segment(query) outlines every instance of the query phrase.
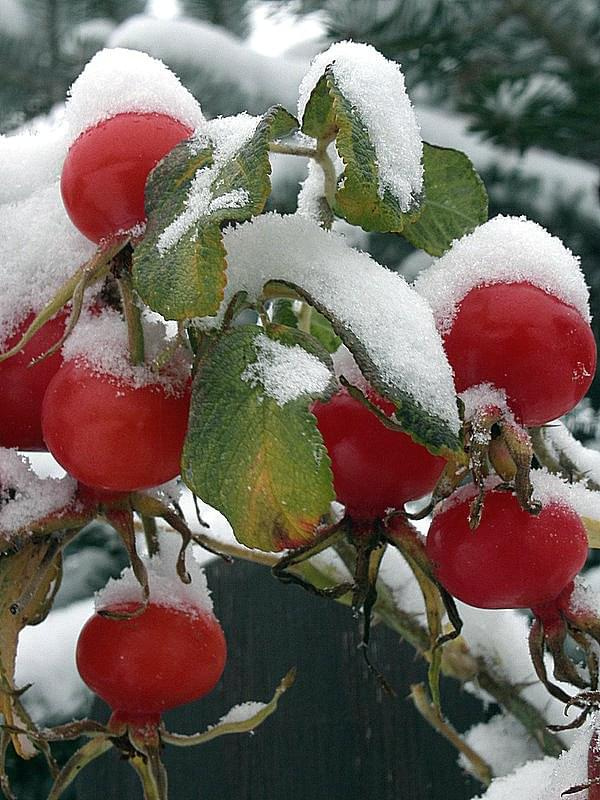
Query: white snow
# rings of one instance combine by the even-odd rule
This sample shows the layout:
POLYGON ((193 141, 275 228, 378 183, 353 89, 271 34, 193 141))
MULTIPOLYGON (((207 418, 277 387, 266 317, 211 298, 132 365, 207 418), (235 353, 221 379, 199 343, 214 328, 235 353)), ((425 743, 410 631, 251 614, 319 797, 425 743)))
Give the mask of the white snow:
MULTIPOLYGON (((176 571, 176 560, 179 552, 181 540, 178 534, 172 532, 160 534, 160 552, 150 558, 141 556, 148 571, 148 578, 150 593, 150 602, 157 605, 179 608, 198 615, 213 614, 213 606, 204 570, 197 562, 191 547, 186 554, 186 567, 192 581, 188 584, 181 581, 176 571)), ((126 567, 118 579, 110 579, 106 586, 96 594, 96 610, 100 611, 119 604, 133 602, 142 603, 142 590, 131 567, 126 567)))
POLYGON ((558 461, 562 453, 584 477, 582 482, 585 484, 588 480, 600 485, 600 452, 585 446, 575 438, 560 419, 549 423, 541 429, 545 443, 554 458, 558 461))
POLYGON ((203 125, 205 121, 198 103, 188 90, 184 88, 177 77, 160 61, 142 52, 120 48, 107 48, 98 52, 86 66, 71 87, 65 113, 71 141, 75 140, 84 131, 104 120, 123 112, 153 112, 167 114, 183 123, 193 130, 203 125))
POLYGON ((455 433, 459 428, 452 375, 428 305, 401 277, 378 264, 369 255, 351 249, 339 234, 322 230, 316 223, 296 215, 284 217, 267 213, 251 221, 225 231, 224 241, 227 252, 228 278, 224 300, 217 316, 199 321, 200 326, 212 327, 219 324, 227 305, 235 293, 242 290, 248 293, 250 300, 256 299, 267 281, 274 279, 296 283, 332 311, 343 326, 354 332, 382 376, 384 385, 410 393, 423 408, 441 417, 455 433))
MULTIPOLYGON (((542 755, 540 746, 517 719, 507 713, 500 713, 493 716, 489 721, 476 724, 462 738, 488 763, 495 777, 506 775, 531 760, 541 759, 542 755)), ((462 753, 459 758, 459 764, 466 770, 470 771, 470 762, 462 753)))
POLYGON ((63 345, 63 356, 66 361, 83 361, 97 372, 137 388, 150 385, 160 385, 169 393, 177 394, 182 392, 190 377, 190 355, 180 347, 176 349, 172 356, 160 371, 152 370, 152 361, 169 343, 165 324, 154 320, 142 319, 146 360, 143 364, 133 365, 130 360, 127 326, 121 315, 116 311, 105 307, 101 313, 83 314, 74 330, 63 345))
POLYGON ((205 124, 199 136, 191 139, 189 145, 193 153, 207 146, 207 137, 212 143, 214 148, 212 165, 197 171, 192 181, 185 203, 185 210, 168 225, 158 238, 157 247, 159 253, 162 257, 179 241, 202 216, 219 209, 228 208, 239 208, 249 201, 248 192, 240 187, 224 194, 213 197, 211 186, 223 166, 235 156, 253 136, 259 121, 259 117, 253 117, 245 113, 232 117, 215 119, 205 124))
POLYGON ((0 294, 0 341, 8 337, 31 310, 38 312, 60 287, 65 280, 93 255, 96 247, 79 233, 66 215, 60 196, 59 185, 58 181, 45 188, 39 189, 21 201, 3 206, 0 215, 0 241, 2 245, 0 272, 2 287, 0 294))
POLYGON ((557 297, 577 310, 586 321, 590 321, 588 289, 577 258, 562 242, 536 223, 523 217, 498 216, 477 227, 473 232, 454 242, 448 251, 417 277, 413 287, 430 303, 439 329, 443 332, 449 331, 460 302, 476 286, 507 282, 527 282, 557 297))
POLYGON ((81 629, 94 610, 91 597, 62 608, 54 609, 40 625, 24 627, 19 636, 16 667, 16 686, 33 684, 21 697, 24 706, 38 724, 54 724, 80 717, 91 703, 93 694, 82 681, 76 668, 75 655, 76 643, 81 629))
POLYGON ((464 414, 465 420, 469 420, 473 418, 477 412, 491 406, 499 408, 506 419, 513 420, 513 416, 508 407, 505 390, 497 388, 491 384, 487 383, 483 383, 469 388, 458 395, 464 405, 464 414))
POLYGON ((558 475, 551 473, 545 469, 531 470, 530 476, 534 491, 532 496, 545 506, 550 503, 558 504, 572 509, 582 516, 596 520, 600 520, 600 492, 588 490, 582 483, 570 483, 558 475))
POLYGON ((406 92, 403 73, 396 62, 388 60, 371 45, 345 41, 333 44, 330 48, 316 57, 301 84, 298 105, 299 119, 303 117, 306 105, 313 90, 327 67, 331 65, 336 84, 355 110, 366 128, 374 148, 378 169, 378 193, 381 198, 387 189, 397 199, 402 210, 407 211, 421 192, 423 184, 422 152, 423 146, 414 110, 406 92))
POLYGON ((309 353, 298 345, 288 346, 260 334, 255 341, 256 361, 248 365, 241 375, 241 379, 253 387, 258 386, 262 387, 266 395, 275 400, 278 405, 282 406, 306 394, 323 394, 331 384, 332 374, 324 363, 317 357, 309 353))
POLYGON ((0 532, 5 535, 13 533, 26 527, 37 520, 68 506, 73 499, 77 482, 69 476, 62 478, 40 478, 34 471, 28 459, 13 449, 0 448, 0 532), (15 498, 10 497, 9 490, 16 492, 15 498))
MULTIPOLYGON (((247 701, 232 707, 226 714, 222 716, 217 724, 234 724, 247 721, 267 707, 265 703, 254 701, 247 701)), ((209 730, 217 726, 209 726, 209 730)))
MULTIPOLYGON (((564 800, 563 792, 571 787, 585 783, 587 779, 587 754, 592 726, 597 723, 593 718, 579 729, 571 747, 557 759, 546 757, 526 764, 507 776, 495 779, 487 791, 477 797, 483 800, 556 800, 564 800)), ((572 796, 584 800, 587 796, 587 792, 572 796)))

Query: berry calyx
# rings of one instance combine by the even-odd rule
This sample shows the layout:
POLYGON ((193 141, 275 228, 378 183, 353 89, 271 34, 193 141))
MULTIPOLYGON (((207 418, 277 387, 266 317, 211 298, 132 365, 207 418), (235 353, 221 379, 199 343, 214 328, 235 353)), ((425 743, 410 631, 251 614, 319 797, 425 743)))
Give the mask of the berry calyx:
MULTIPOLYGON (((115 619, 96 612, 86 623, 79 636, 76 652, 77 668, 86 685, 107 702, 113 711, 115 723, 130 722, 134 725, 155 724, 164 711, 198 699, 209 693, 218 683, 226 663, 226 641, 221 627, 214 614, 198 609, 164 605, 151 602, 140 615, 115 619)), ((134 612, 138 607, 136 603, 116 603, 102 609, 105 614, 126 614, 134 612)))
POLYGON ((50 382, 42 405, 42 430, 47 447, 59 463, 77 480, 88 487, 117 492, 135 491, 159 485, 179 475, 181 454, 186 433, 191 390, 189 382, 177 391, 157 382, 137 387, 121 377, 97 371, 84 360, 66 361, 50 382))
POLYGON ((426 551, 438 580, 450 594, 468 604, 480 608, 529 608, 541 606, 557 598, 585 563, 589 546, 586 531, 578 515, 571 509, 557 502, 548 502, 536 517, 523 510, 514 495, 499 491, 489 491, 485 494, 483 515, 478 528, 471 530, 468 522, 471 497, 448 501, 434 517, 426 540, 426 551))
POLYGON ((586 393, 592 381, 596 367, 596 344, 590 327, 577 310, 556 297, 529 283, 517 282, 474 287, 461 301, 449 332, 445 335, 444 344, 448 359, 454 371, 457 393, 485 382, 505 391, 509 406, 522 425, 539 426, 557 418, 573 408, 586 393))
MULTIPOLYGON (((357 520, 371 520, 383 517, 389 508, 401 509, 406 502, 422 497, 433 489, 444 468, 445 459, 433 455, 424 447, 416 443, 405 433, 387 428, 371 411, 344 388, 327 402, 317 402, 311 407, 332 463, 335 493, 339 501, 345 505, 348 515, 357 520)), ((391 416, 394 406, 368 387, 367 394, 369 400, 386 414, 391 416)))
POLYGON ((120 232, 129 231, 145 221, 144 193, 147 177, 156 164, 180 142, 191 135, 192 130, 180 121, 161 113, 125 112, 103 121, 83 132, 71 146, 64 163, 61 178, 61 193, 66 210, 74 225, 87 237, 95 242, 105 241, 120 232))
MULTIPOLYGON (((20 352, 0 363, 0 446, 7 448, 15 447, 27 451, 42 451, 46 449, 42 435, 41 412, 44 395, 51 380, 64 361, 59 351, 33 364, 34 360, 49 350, 63 335, 67 315, 64 310, 46 323, 27 343, 20 352)), ((36 316, 31 311, 0 348, 4 353, 17 344, 36 316)))

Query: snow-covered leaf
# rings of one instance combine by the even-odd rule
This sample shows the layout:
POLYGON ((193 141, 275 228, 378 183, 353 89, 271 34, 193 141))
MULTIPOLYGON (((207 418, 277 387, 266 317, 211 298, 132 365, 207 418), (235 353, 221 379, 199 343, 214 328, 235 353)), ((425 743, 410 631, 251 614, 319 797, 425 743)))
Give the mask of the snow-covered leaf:
POLYGON ((193 391, 189 429, 182 461, 182 478, 192 491, 227 517, 238 540, 248 546, 268 551, 276 551, 306 543, 313 537, 315 528, 327 513, 334 498, 330 463, 313 415, 307 410, 312 399, 329 396, 335 387, 327 354, 313 339, 300 331, 272 326, 268 337, 259 327, 246 326, 236 328, 222 336, 199 364, 193 391))
POLYGON ((424 143, 423 161, 424 165, 424 196, 419 216, 404 227, 402 235, 415 246, 437 257, 447 250, 453 241, 472 231, 487 220, 487 195, 484 185, 468 157, 463 153, 457 150, 439 147, 424 143))
MULTIPOLYGON (((310 334, 316 338, 330 353, 334 353, 340 346, 341 340, 335 333, 331 324, 325 317, 314 309, 310 309, 310 334)), ((305 306, 297 301, 284 298, 280 298, 273 303, 271 314, 272 322, 295 328, 300 327, 301 315, 305 306), (300 305, 300 309, 295 308, 300 305)))
POLYGON ((344 163, 344 170, 337 183, 334 212, 352 224, 361 226, 364 230, 384 232, 401 232, 408 221, 418 214, 418 203, 413 199, 410 209, 403 210, 402 202, 387 186, 380 189, 379 170, 376 151, 367 127, 356 110, 337 85, 332 69, 328 68, 314 90, 305 111, 302 130, 307 134, 326 141, 334 137, 337 152, 344 163))
POLYGON ((235 117, 214 120, 188 141, 177 146, 151 173, 146 188, 146 208, 148 219, 145 238, 135 252, 133 274, 136 288, 144 302, 168 319, 182 319, 215 313, 223 297, 226 263, 221 230, 221 224, 231 221, 243 221, 262 212, 270 191, 269 141, 289 134, 297 125, 296 120, 279 105, 270 109, 261 119, 242 114, 235 117))
POLYGON ((201 321, 209 328, 218 326, 235 292, 244 291, 251 302, 265 294, 270 298, 289 297, 290 291, 303 298, 329 320, 335 332, 352 352, 364 377, 377 391, 395 404, 397 423, 413 438, 436 454, 458 449, 459 422, 452 374, 429 306, 399 275, 384 268, 366 254, 350 248, 343 237, 320 228, 315 222, 296 215, 281 216, 265 214, 225 233, 228 267, 228 282, 223 303, 216 318, 201 321))
POLYGON ((343 163, 342 175, 338 175, 334 211, 352 223, 374 231, 401 231, 411 213, 418 211, 423 182, 422 143, 414 111, 405 89, 404 78, 398 64, 387 59, 369 45, 341 41, 315 58, 300 88, 299 110, 303 132, 317 139, 323 145, 334 140, 337 153, 343 163))

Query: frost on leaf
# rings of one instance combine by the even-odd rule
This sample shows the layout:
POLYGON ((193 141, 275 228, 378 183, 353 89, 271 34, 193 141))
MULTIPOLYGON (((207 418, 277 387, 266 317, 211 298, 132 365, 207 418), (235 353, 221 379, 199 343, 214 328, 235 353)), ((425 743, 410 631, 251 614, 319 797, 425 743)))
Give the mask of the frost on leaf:
POLYGON ((267 335, 258 327, 238 327, 222 336, 200 362, 193 389, 189 429, 182 461, 182 478, 192 491, 227 517, 238 540, 247 546, 268 551, 277 551, 311 541, 316 527, 328 514, 334 497, 329 459, 309 406, 314 399, 330 397, 336 386, 328 356, 313 339, 300 331, 273 326, 267 335))
POLYGON ((345 166, 337 187, 335 211, 349 221, 368 230, 402 231, 406 214, 417 209, 423 187, 422 142, 413 107, 405 90, 404 77, 398 65, 388 60, 369 45, 340 41, 315 58, 300 87, 299 116, 305 134, 326 142, 335 139, 336 149, 345 166))
POLYGON ((222 223, 246 220, 262 212, 271 189, 270 180, 269 141, 286 135, 297 126, 296 120, 281 107, 274 107, 260 118, 245 114, 212 120, 194 137, 176 147, 151 173, 146 188, 146 209, 148 217, 146 235, 134 255, 133 277, 136 287, 144 302, 169 320, 214 314, 223 296, 226 263, 221 230, 222 223))
POLYGON ((249 223, 227 230, 224 236, 228 265, 228 282, 223 303, 216 317, 201 321, 206 328, 219 324, 227 304, 236 292, 245 291, 250 301, 257 300, 267 283, 274 280, 294 289, 329 320, 337 334, 352 352, 365 378, 380 393, 396 403, 396 420, 410 435, 433 451, 456 448, 459 425, 452 375, 429 307, 400 276, 381 266, 368 255, 349 248, 342 236, 322 230, 315 222, 298 216, 263 215, 249 223))

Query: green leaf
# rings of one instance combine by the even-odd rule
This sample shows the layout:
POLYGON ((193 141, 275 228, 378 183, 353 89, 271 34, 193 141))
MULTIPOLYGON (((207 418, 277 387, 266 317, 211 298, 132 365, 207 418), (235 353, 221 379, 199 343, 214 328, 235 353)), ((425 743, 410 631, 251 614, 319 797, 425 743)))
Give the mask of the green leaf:
POLYGON ((322 142, 335 141, 337 150, 346 167, 338 180, 333 211, 348 221, 369 231, 388 232, 400 232, 419 212, 417 199, 413 208, 403 211, 399 200, 386 188, 381 192, 376 151, 366 124, 337 85, 332 68, 328 67, 316 85, 307 103, 302 122, 302 131, 322 142))
MULTIPOLYGON (((333 377, 323 392, 306 392, 280 405, 256 378, 250 375, 266 336, 261 328, 245 326, 233 329, 220 337, 199 364, 193 390, 189 428, 182 461, 182 478, 192 491, 227 517, 238 540, 247 546, 267 551, 277 551, 307 543, 313 538, 316 526, 327 516, 334 496, 329 458, 316 425, 316 420, 307 407, 317 396, 328 397, 336 388, 333 377)), ((313 339, 300 331, 273 326, 268 335, 286 348, 301 347, 329 367, 329 357, 313 339)))
POLYGON ((134 252, 133 267, 134 285, 143 301, 166 318, 180 320, 193 317, 215 315, 222 300, 226 279, 226 254, 222 240, 221 226, 228 222, 246 220, 263 212, 271 187, 270 180, 269 141, 286 135, 297 127, 297 120, 280 106, 275 106, 260 119, 251 137, 240 147, 226 158, 222 155, 230 128, 234 134, 238 124, 236 120, 220 120, 220 135, 200 150, 188 141, 177 146, 151 173, 146 188, 147 229, 144 238, 134 252), (190 201, 192 196, 196 204, 196 211, 190 201))
POLYGON ((475 170, 469 158, 462 152, 452 149, 439 147, 424 143, 424 198, 418 218, 403 228, 402 235, 416 247, 436 256, 443 254, 450 246, 453 240, 466 235, 488 219, 488 198, 483 182, 475 170))
MULTIPOLYGON (((341 339, 335 333, 331 324, 326 317, 314 309, 310 308, 310 334, 330 353, 335 352, 339 347, 341 343, 341 339)), ((271 320, 275 323, 294 328, 299 328, 299 318, 294 309, 294 301, 287 298, 280 298, 273 303, 271 320)))

